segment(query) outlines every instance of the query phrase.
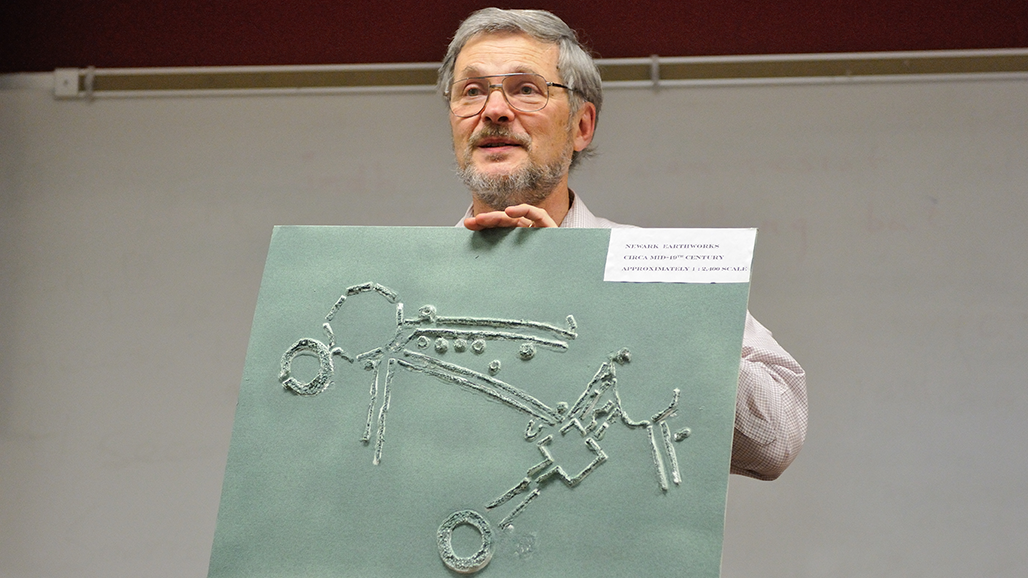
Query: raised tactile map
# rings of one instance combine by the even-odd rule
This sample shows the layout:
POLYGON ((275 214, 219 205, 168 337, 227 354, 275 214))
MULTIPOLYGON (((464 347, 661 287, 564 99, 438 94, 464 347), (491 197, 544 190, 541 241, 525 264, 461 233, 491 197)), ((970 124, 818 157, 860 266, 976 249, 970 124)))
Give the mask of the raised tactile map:
POLYGON ((457 228, 338 227, 277 227, 274 232, 258 300, 237 408, 209 572, 210 577, 293 576, 369 577, 474 575, 483 577, 718 576, 741 342, 749 284, 604 282, 609 229, 522 229, 473 232, 457 228))

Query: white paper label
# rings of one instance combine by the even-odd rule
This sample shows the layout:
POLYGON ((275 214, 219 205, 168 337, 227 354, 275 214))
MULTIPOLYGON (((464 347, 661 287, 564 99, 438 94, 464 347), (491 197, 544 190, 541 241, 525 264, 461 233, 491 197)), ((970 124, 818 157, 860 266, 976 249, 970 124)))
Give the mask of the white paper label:
POLYGON ((604 277, 605 281, 620 282, 715 283, 745 283, 749 281, 756 233, 756 229, 672 229, 616 228, 611 230, 604 277))

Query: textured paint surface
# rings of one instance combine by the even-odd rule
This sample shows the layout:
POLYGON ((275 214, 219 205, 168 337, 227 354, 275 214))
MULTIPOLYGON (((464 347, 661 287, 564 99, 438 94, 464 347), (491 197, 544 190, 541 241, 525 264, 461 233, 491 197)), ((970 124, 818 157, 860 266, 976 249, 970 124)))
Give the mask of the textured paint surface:
POLYGON ((602 282, 607 230, 519 230, 478 233, 448 228, 282 227, 275 230, 258 301, 237 410, 209 576, 450 576, 452 571, 490 576, 718 576, 740 344, 748 290, 747 284, 699 285, 602 282))

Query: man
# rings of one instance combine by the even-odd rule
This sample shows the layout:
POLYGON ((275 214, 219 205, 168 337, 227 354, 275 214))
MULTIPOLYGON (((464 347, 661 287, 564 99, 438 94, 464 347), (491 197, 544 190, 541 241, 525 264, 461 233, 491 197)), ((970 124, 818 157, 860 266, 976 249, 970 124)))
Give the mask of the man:
MULTIPOLYGON (((439 87, 450 110, 451 129, 459 176, 472 192, 472 203, 462 224, 472 230, 499 227, 584 227, 607 228, 624 226, 594 216, 568 185, 569 172, 589 151, 602 101, 601 81, 597 67, 572 30, 555 15, 545 11, 484 9, 470 15, 459 27, 439 70, 439 87)), ((804 371, 762 326, 747 313, 741 360, 731 472, 765 480, 776 479, 795 457, 805 439, 807 406, 804 371)))

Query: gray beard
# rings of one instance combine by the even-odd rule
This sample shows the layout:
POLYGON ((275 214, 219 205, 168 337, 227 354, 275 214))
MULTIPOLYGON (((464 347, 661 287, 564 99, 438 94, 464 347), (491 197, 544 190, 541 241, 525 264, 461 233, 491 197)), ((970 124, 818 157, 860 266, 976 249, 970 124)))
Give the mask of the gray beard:
POLYGON ((563 156, 548 165, 531 164, 505 175, 486 175, 476 170, 473 165, 472 156, 475 145, 485 138, 498 136, 516 139, 527 150, 531 150, 532 144, 528 136, 516 136, 506 127, 490 125, 478 133, 468 144, 458 165, 457 174, 462 181, 471 191, 474 197, 493 210, 501 211, 510 206, 525 204, 537 205, 545 200, 568 173, 570 160, 574 151, 573 144, 569 134, 563 156))
POLYGON ((550 195, 566 174, 566 160, 562 159, 544 166, 533 164, 503 175, 485 175, 476 170, 470 162, 466 162, 464 167, 458 167, 457 174, 463 182, 471 191, 474 197, 493 210, 501 211, 510 206, 522 204, 538 205, 550 195))

